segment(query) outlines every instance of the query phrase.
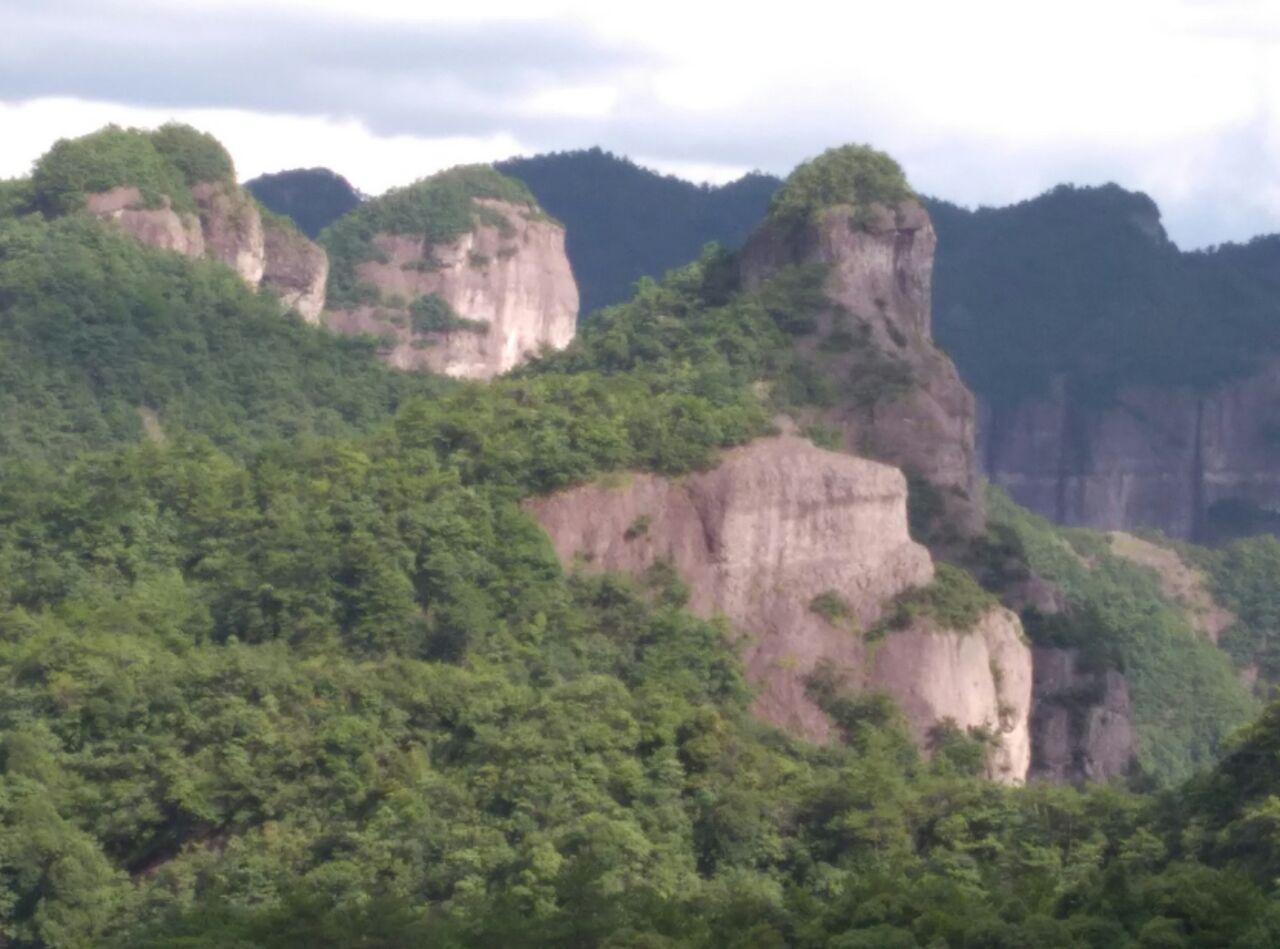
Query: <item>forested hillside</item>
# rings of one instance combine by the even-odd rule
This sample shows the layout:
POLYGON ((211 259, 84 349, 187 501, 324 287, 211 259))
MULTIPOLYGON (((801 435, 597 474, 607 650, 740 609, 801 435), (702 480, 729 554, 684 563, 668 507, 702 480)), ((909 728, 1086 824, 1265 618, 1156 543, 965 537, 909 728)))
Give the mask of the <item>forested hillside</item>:
MULTIPOLYGON (((890 700, 815 675, 809 691, 836 725, 837 740, 811 745, 756 720, 733 630, 688 613, 685 581, 660 565, 637 579, 564 568, 521 500, 577 483, 620 484, 641 470, 676 476, 712 465, 719 451, 773 431, 776 418, 847 399, 869 410, 891 403, 912 380, 877 386, 878 341, 845 331, 836 356, 818 351, 832 306, 808 270, 789 268, 747 291, 734 255, 715 248, 588 319, 574 343, 487 385, 388 371, 365 342, 345 340, 282 314, 221 264, 138 247, 100 221, 32 212, 28 184, 0 188, 0 352, 5 418, 0 450, 0 944, 20 949, 99 947, 790 947, 1270 947, 1280 942, 1275 760, 1280 714, 1274 705, 1235 739, 1228 734, 1258 711, 1225 656, 1194 631, 1151 573, 1116 562, 1100 534, 1061 531, 997 496, 989 529, 969 539, 962 566, 1001 596, 1036 576, 1060 590, 1060 611, 1023 611, 1036 645, 1072 648, 1132 679, 1141 744, 1131 785, 1001 787, 982 778, 990 737, 941 725, 921 750, 890 700)), ((1240 660, 1271 668, 1275 551, 1251 546, 1205 566, 1240 617, 1240 660)), ((992 600, 956 567, 944 565, 939 582, 896 604, 903 610, 963 608, 992 600)), ((913 486, 914 527, 935 530, 937 495, 913 486)), ((850 167, 901 173, 879 153, 852 149, 850 167)), ((856 207, 864 193, 843 187, 821 204, 856 207)), ((848 636, 893 637, 893 623, 848 636)))
POLYGON ((732 249, 740 245, 762 219, 780 180, 758 172, 722 186, 697 185, 670 175, 664 176, 611 153, 595 148, 512 159, 496 165, 499 170, 526 183, 544 209, 566 225, 569 253, 579 283, 584 314, 630 297, 632 284, 642 276, 659 277, 668 270, 695 258, 706 243, 715 242, 732 249))
POLYGON ((308 237, 316 238, 322 230, 339 217, 355 209, 361 202, 362 196, 345 178, 326 168, 288 170, 259 176, 246 182, 245 187, 266 207, 276 213, 289 216, 308 237))

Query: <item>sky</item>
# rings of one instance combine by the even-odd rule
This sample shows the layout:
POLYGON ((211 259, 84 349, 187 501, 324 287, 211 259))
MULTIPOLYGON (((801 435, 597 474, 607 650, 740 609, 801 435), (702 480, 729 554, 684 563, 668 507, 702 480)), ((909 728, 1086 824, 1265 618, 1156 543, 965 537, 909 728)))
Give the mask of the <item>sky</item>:
POLYGON ((1169 234, 1183 247, 1204 246, 1280 230, 1280 0, 788 0, 784 3, 548 0, 438 2, 434 0, 183 0, 0 0, 0 177, 23 175, 56 138, 80 135, 108 123, 149 127, 174 119, 211 131, 229 147, 241 178, 292 167, 328 166, 371 195, 454 164, 598 145, 651 167, 698 181, 723 182, 755 169, 780 175, 833 144, 869 143, 895 156, 918 191, 970 206, 1006 204, 1033 196, 1061 182, 1120 185, 1149 193, 1161 207, 1169 234))

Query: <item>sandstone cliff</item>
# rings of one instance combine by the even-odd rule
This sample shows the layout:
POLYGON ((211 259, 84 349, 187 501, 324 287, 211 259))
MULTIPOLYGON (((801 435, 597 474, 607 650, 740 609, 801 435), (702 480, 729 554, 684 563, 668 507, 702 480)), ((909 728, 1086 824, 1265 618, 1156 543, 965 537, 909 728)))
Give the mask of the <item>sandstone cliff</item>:
POLYGON ((565 252, 563 227, 528 206, 477 196, 475 206, 483 210, 473 227, 448 242, 433 243, 421 235, 379 233, 374 238, 377 255, 355 266, 358 281, 377 290, 377 301, 328 313, 326 324, 338 332, 374 334, 385 339, 384 359, 402 369, 427 369, 456 377, 486 379, 508 371, 544 346, 557 349, 567 346, 576 331, 579 293, 565 252), (415 319, 413 303, 431 297, 447 306, 449 321, 432 325, 415 319))
POLYGON ((638 474, 620 489, 590 484, 528 503, 565 563, 638 573, 659 560, 669 560, 691 588, 690 607, 702 616, 722 614, 747 635, 743 652, 747 673, 759 689, 755 710, 764 719, 812 740, 828 740, 834 727, 807 692, 806 681, 820 663, 835 668, 852 688, 885 690, 898 700, 922 745, 932 727, 949 717, 961 726, 988 726, 1001 740, 992 761, 992 777, 1009 782, 1023 781, 1030 759, 1027 719, 1030 705, 1031 657, 1014 614, 999 608, 989 611, 974 630, 960 634, 922 623, 869 644, 861 633, 880 618, 886 601, 908 589, 928 583, 934 572, 929 554, 907 532, 905 479, 899 471, 879 463, 823 450, 796 436, 761 440, 726 453, 717 468, 676 480, 638 474), (814 598, 833 593, 847 606, 850 621, 831 621, 812 608, 814 598))
POLYGON ((1272 360, 1259 373, 1206 392, 1176 387, 1131 386, 1121 389, 1114 399, 1099 407, 1057 383, 1047 397, 983 410, 980 437, 986 473, 1021 504, 1060 523, 1109 529, 1155 528, 1180 538, 1212 539, 1217 532, 1210 516, 1217 502, 1243 502, 1267 512, 1280 511, 1280 439, 1277 435, 1276 408, 1280 403, 1280 360, 1272 360))
POLYGON ((983 520, 975 446, 975 409, 973 396, 961 381, 952 362, 932 342, 930 318, 933 261, 936 239, 926 210, 912 197, 891 205, 876 203, 864 209, 842 204, 818 210, 801 222, 768 219, 741 252, 741 277, 747 289, 756 289, 787 267, 810 265, 825 267, 824 290, 834 305, 821 319, 815 333, 797 344, 810 353, 823 350, 822 365, 836 383, 840 401, 822 413, 822 422, 840 429, 846 449, 899 466, 934 486, 946 508, 943 518, 951 531, 966 535, 980 530, 983 520), (835 356, 831 342, 835 336, 854 340, 835 356))
POLYGON ((278 294, 284 307, 296 309, 309 322, 316 322, 324 304, 325 282, 328 270, 327 256, 319 246, 276 223, 265 225, 257 206, 246 192, 230 182, 203 182, 190 189, 198 214, 176 211, 170 198, 164 196, 159 207, 146 208, 138 187, 122 186, 85 196, 86 211, 118 225, 120 229, 144 244, 195 258, 213 258, 231 266, 250 288, 264 287, 278 294))

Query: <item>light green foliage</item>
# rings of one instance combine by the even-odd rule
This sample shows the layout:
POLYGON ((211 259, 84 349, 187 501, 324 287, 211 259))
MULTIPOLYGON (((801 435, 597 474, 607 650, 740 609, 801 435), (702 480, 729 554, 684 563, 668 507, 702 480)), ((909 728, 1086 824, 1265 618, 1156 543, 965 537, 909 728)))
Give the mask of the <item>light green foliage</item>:
POLYGON ((20 457, 58 462, 82 450, 136 439, 141 433, 139 408, 155 409, 165 427, 201 432, 238 452, 263 439, 310 432, 336 434, 362 429, 382 420, 412 393, 427 394, 443 388, 439 380, 394 373, 378 365, 367 342, 337 337, 281 316, 277 305, 252 293, 224 265, 186 260, 142 246, 99 222, 72 217, 48 222, 30 217, 0 221, 0 457, 10 464, 20 457))
POLYGON ((987 553, 987 579, 999 587, 998 573, 1009 563, 1020 563, 1060 586, 1069 607, 1058 616, 1024 615, 1024 626, 1035 644, 1081 649, 1088 663, 1120 669, 1128 679, 1139 738, 1138 764, 1147 775, 1163 784, 1180 780, 1215 761, 1228 735, 1256 713, 1257 707, 1235 675, 1227 656, 1194 630, 1182 610, 1164 596, 1156 573, 1110 553, 1104 536, 1096 532, 1060 529, 1014 505, 1004 493, 992 490, 988 501, 993 535, 987 553))
POLYGON ((184 181, 189 186, 204 182, 235 182, 234 165, 228 152, 214 136, 187 125, 172 122, 161 126, 150 137, 155 147, 182 175, 184 181))
POLYGON ((1209 554, 1204 558, 1211 571, 1214 597, 1235 614, 1238 620, 1221 635, 1221 645, 1240 666, 1256 664, 1264 688, 1280 681, 1280 539, 1268 534, 1237 541, 1221 551, 1209 554))
POLYGON ((35 212, 36 208, 34 187, 30 178, 0 180, 0 220, 6 218, 35 212))
MULTIPOLYGON (((355 946, 880 949, 890 947, 1272 946, 1280 926, 1276 897, 1276 710, 1230 749, 1225 764, 1187 792, 1146 799, 1117 789, 1001 788, 979 778, 987 736, 940 727, 928 759, 919 753, 892 701, 848 689, 846 671, 819 665, 807 689, 835 726, 831 744, 799 742, 755 720, 732 630, 686 612, 688 591, 669 562, 659 561, 640 579, 563 572, 546 536, 518 504, 526 496, 639 468, 677 474, 712 463, 717 450, 767 431, 771 412, 752 387, 797 373, 780 306, 735 291, 730 260, 715 251, 590 320, 574 345, 491 384, 452 384, 385 371, 367 348, 283 319, 224 268, 145 250, 87 219, 0 222, 0 432, 0 942, 17 948, 318 949, 355 946), (138 405, 162 416, 164 439, 137 442, 138 405)), ((1146 743, 1158 712, 1170 743, 1146 754, 1158 766, 1180 741, 1205 762, 1226 718, 1213 705, 1213 669, 1172 630, 1142 571, 1118 574, 1094 536, 1053 531, 998 501, 993 570, 1009 560, 1059 572, 1089 619, 1065 629, 1080 642, 1112 643, 1135 687, 1146 743)), ((978 597, 947 567, 923 605, 958 623, 978 597)))
POLYGON ((500 200, 526 209, 529 216, 539 214, 535 200, 522 183, 505 177, 489 166, 472 165, 456 167, 362 203, 326 228, 318 238, 329 254, 331 266, 328 287, 328 299, 332 305, 350 305, 376 299, 376 289, 360 282, 356 275, 357 264, 379 257, 373 238, 379 234, 403 235, 423 239, 427 245, 451 242, 479 224, 491 221, 496 212, 477 203, 476 199, 500 200))
POLYGON ((924 587, 909 589, 895 598, 891 607, 873 632, 882 635, 886 632, 906 628, 919 618, 928 618, 942 628, 963 633, 971 630, 987 611, 998 604, 998 600, 978 584, 967 571, 947 562, 937 562, 934 579, 924 587))
POLYGON ((803 222, 826 208, 847 205, 855 210, 855 219, 860 221, 873 203, 893 205, 914 196, 901 167, 886 154, 864 145, 847 145, 830 149, 797 167, 773 196, 769 211, 770 218, 787 223, 803 222))
MULTIPOLYGON (((195 211, 194 200, 189 192, 183 168, 158 146, 158 137, 181 158, 180 146, 201 134, 182 126, 166 126, 169 132, 162 134, 111 125, 81 138, 60 140, 36 163, 32 179, 36 205, 48 215, 63 214, 81 208, 85 194, 107 191, 118 186, 138 187, 145 207, 157 207, 166 196, 176 210, 195 211)), ((221 147, 210 138, 208 148, 221 147)))

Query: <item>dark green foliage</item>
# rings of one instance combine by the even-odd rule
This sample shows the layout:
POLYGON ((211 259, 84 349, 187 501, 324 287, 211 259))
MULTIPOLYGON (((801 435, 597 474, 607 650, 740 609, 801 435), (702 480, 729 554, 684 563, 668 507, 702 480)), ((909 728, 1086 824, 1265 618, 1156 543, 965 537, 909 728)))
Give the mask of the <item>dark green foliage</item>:
POLYGON ((826 208, 848 205, 854 209, 854 220, 861 222, 873 203, 893 206, 914 195, 900 166, 886 154, 864 145, 846 145, 830 149, 797 167, 788 177, 772 198, 769 209, 769 218, 786 223, 805 221, 826 208))
POLYGON ((839 625, 849 622, 853 617, 852 611, 848 602, 837 591, 827 590, 814 597, 808 606, 810 610, 834 625, 839 625))
POLYGON ((485 321, 464 318, 458 315, 448 303, 437 294, 428 294, 419 297, 413 301, 409 308, 411 323, 414 330, 421 333, 458 331, 485 332, 489 326, 485 321))
POLYGON ((0 180, 0 219, 32 213, 37 211, 34 187, 30 178, 0 180))
POLYGON ((642 277, 656 278, 696 257, 706 244, 715 242, 731 249, 740 246, 765 216, 770 198, 781 182, 775 177, 755 172, 724 186, 699 185, 645 169, 624 158, 596 148, 514 159, 497 164, 498 170, 526 183, 542 207, 565 224, 567 250, 580 291, 582 314, 623 301, 631 295, 633 284, 642 277))
POLYGON ((457 167, 404 187, 392 189, 383 195, 363 203, 324 229, 319 238, 330 257, 328 303, 338 306, 367 302, 376 291, 358 281, 355 270, 359 263, 377 258, 379 253, 372 239, 379 234, 401 235, 424 239, 427 245, 450 242, 481 223, 479 198, 498 200, 522 207, 530 216, 539 214, 535 198, 521 182, 504 176, 489 166, 471 165, 457 167))
POLYGON ((235 182, 235 173, 232 159, 220 142, 209 133, 201 132, 187 125, 172 122, 161 126, 151 134, 151 140, 155 147, 181 174, 185 183, 190 186, 205 182, 235 182))
POLYGON ((968 211, 940 201, 927 202, 940 241, 934 276, 934 327, 936 336, 974 390, 994 402, 1008 404, 1042 393, 1054 375, 1065 375, 1070 393, 1085 403, 1106 404, 1118 387, 1128 384, 1189 385, 1206 389, 1223 380, 1251 371, 1263 355, 1280 347, 1280 241, 1272 237, 1204 252, 1182 253, 1164 236, 1156 206, 1148 197, 1109 185, 1095 189, 1061 186, 1037 198, 1008 207, 968 211))
POLYGON ((1120 669, 1128 680, 1139 740, 1138 762, 1144 773, 1163 783, 1180 780, 1215 761, 1230 733, 1250 719, 1257 707, 1233 672, 1228 656, 1191 628, 1183 611, 1168 601, 1154 572, 1110 553, 1104 534, 1058 528, 1014 505, 1003 492, 993 491, 989 497, 992 536, 987 552, 988 581, 1009 568, 1001 562, 1019 562, 1058 586, 1067 600, 1067 612, 1052 617, 1024 613, 1026 632, 1037 645, 1080 649, 1089 664, 1120 669))
POLYGON ((245 188, 268 209, 293 220, 299 229, 310 238, 315 239, 325 227, 361 204, 362 196, 345 178, 325 168, 291 170, 260 176, 245 183, 245 188))

